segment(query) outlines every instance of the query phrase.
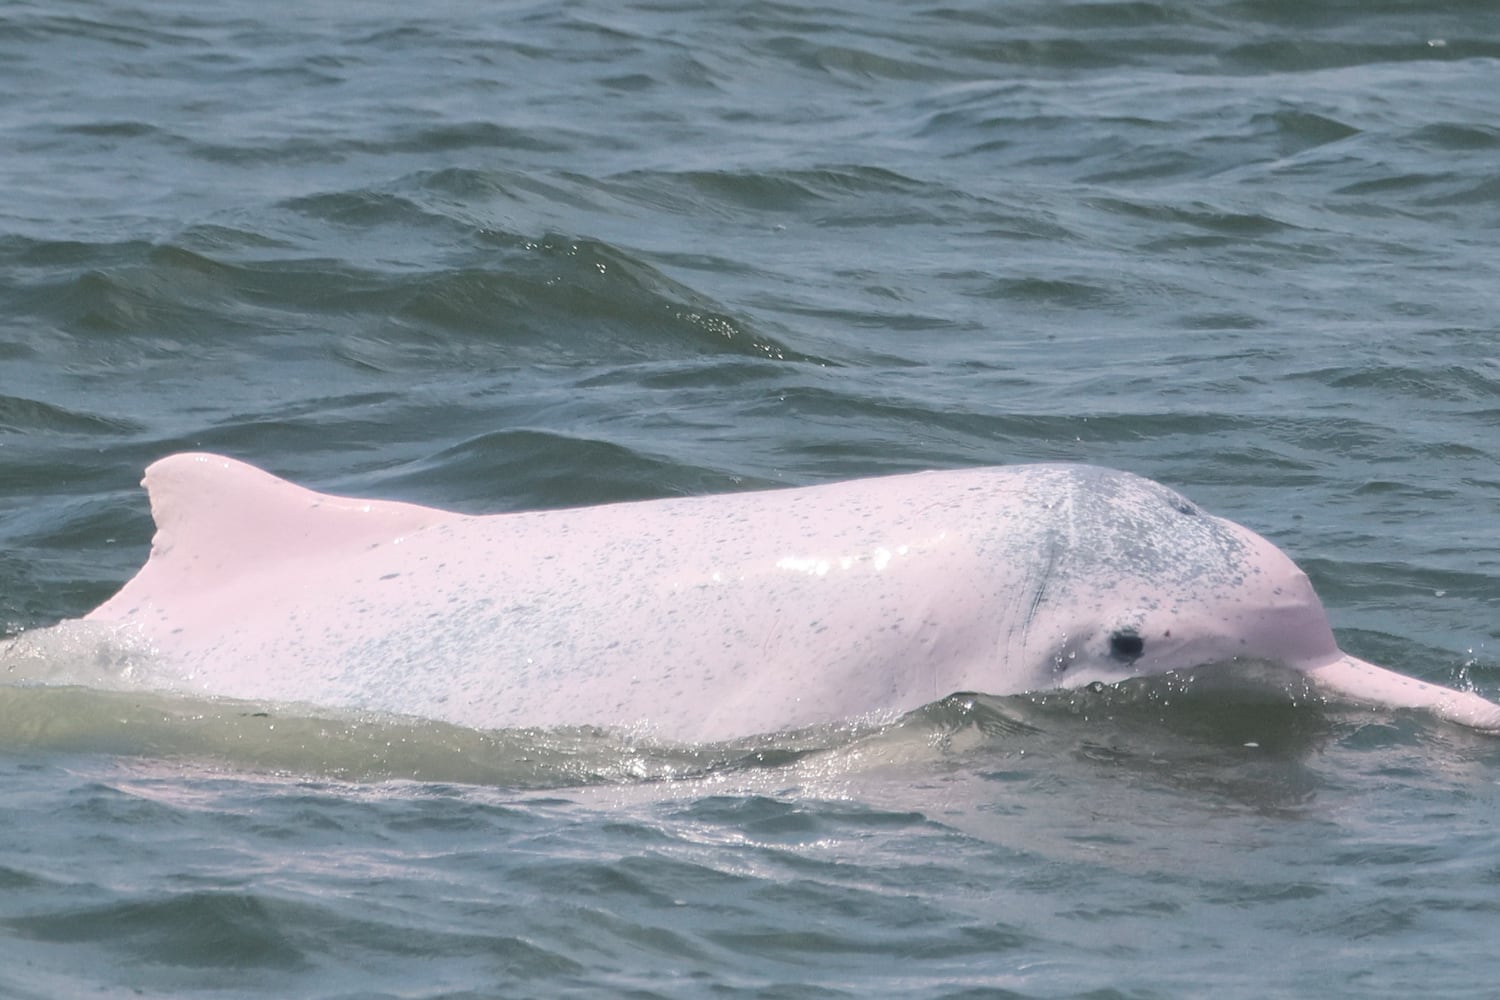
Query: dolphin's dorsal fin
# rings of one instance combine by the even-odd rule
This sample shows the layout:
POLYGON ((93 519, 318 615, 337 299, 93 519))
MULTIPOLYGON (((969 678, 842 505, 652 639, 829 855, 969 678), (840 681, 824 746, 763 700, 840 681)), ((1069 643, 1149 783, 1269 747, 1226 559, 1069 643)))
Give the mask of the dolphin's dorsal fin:
POLYGON ((253 572, 268 562, 286 562, 334 549, 383 544, 437 523, 457 519, 460 515, 412 504, 339 497, 308 490, 239 461, 214 454, 180 453, 160 460, 148 467, 143 481, 157 528, 147 564, 119 593, 86 617, 98 620, 119 617, 127 608, 159 594, 253 572))

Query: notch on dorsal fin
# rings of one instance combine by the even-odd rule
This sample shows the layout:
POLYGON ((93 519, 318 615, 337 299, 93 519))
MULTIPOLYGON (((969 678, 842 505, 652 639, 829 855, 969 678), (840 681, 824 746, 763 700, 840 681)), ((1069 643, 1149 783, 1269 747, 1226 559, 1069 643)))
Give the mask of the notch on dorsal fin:
POLYGON ((98 620, 118 617, 130 607, 165 592, 206 585, 215 579, 234 578, 268 563, 306 558, 333 549, 381 544, 460 515, 412 504, 338 497, 305 489, 240 461, 212 454, 186 453, 166 457, 148 467, 143 481, 157 528, 147 564, 117 594, 86 617, 98 620))

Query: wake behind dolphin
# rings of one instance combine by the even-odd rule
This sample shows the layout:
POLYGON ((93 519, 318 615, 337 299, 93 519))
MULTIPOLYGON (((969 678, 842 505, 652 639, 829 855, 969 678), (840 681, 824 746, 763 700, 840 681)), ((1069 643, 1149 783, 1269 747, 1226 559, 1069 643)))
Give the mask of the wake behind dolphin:
POLYGON ((402 714, 479 729, 591 725, 634 729, 676 742, 713 741, 842 721, 888 719, 961 691, 1003 696, 1212 666, 1225 672, 1268 663, 1291 667, 1332 696, 1383 706, 1421 708, 1474 727, 1500 730, 1500 705, 1407 677, 1341 653, 1307 577, 1270 542, 1147 479, 1093 466, 1054 464, 918 473, 811 487, 529 513, 469 516, 408 504, 336 497, 309 491, 231 458, 183 453, 152 464, 144 477, 157 527, 150 559, 119 593, 81 620, 22 636, 0 660, 11 668, 49 643, 97 642, 108 655, 84 682, 96 686, 402 714))

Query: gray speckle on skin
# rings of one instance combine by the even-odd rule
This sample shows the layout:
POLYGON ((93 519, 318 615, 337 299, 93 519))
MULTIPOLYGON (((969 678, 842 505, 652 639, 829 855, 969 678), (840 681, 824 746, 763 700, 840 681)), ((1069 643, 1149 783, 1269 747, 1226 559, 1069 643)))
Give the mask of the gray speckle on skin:
POLYGON ((1245 542, 1221 519, 1198 516, 1197 508, 1180 495, 1156 483, 1128 473, 1088 466, 1061 465, 1041 467, 1046 473, 1033 478, 1028 488, 1032 530, 1006 533, 1011 546, 1029 534, 1046 554, 1045 560, 1026 559, 1024 553, 1013 553, 1019 562, 1037 565, 1045 578, 1038 586, 1038 593, 1049 592, 1052 599, 1067 599, 1074 581, 1113 576, 1153 580, 1166 592, 1189 586, 1225 590, 1238 586, 1246 570, 1245 542))

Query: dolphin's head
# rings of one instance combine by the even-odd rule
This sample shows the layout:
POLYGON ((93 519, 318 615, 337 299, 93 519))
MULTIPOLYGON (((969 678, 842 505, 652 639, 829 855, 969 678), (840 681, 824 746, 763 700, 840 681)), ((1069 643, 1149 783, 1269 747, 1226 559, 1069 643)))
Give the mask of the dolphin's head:
POLYGON ((1047 491, 1033 500, 1039 508, 1027 587, 1034 596, 1021 635, 1008 637, 1008 653, 1024 655, 1037 687, 1071 687, 1239 661, 1265 661, 1308 670, 1341 656, 1323 609, 1306 575, 1274 545, 1244 527, 1205 513, 1181 495, 1154 482, 1126 473, 1084 466, 1055 466, 1047 491))
POLYGON ((1068 688, 1212 666, 1232 672, 1237 664, 1272 663, 1302 672, 1319 690, 1338 699, 1395 708, 1420 708, 1475 728, 1500 731, 1500 706, 1476 695, 1420 681, 1348 655, 1338 648, 1322 605, 1305 573, 1274 545, 1247 528, 1203 512, 1189 500, 1159 484, 1128 473, 1086 466, 1049 466, 1044 488, 1027 498, 1038 523, 1028 577, 1030 608, 1019 634, 1008 635, 1002 655, 1021 656, 1034 689, 1068 688))

